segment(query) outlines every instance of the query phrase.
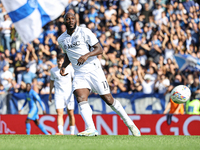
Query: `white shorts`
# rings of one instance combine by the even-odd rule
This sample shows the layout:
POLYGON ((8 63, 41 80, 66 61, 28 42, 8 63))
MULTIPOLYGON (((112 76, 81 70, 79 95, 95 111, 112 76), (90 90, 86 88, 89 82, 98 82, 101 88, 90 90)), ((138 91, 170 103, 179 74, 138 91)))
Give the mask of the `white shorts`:
POLYGON ((74 108, 74 104, 75 106, 74 101, 74 94, 72 93, 69 95, 56 94, 54 95, 55 105, 56 109, 61 109, 67 107, 68 110, 73 110, 74 108))
POLYGON ((77 89, 80 89, 87 88, 93 91, 94 92, 99 93, 97 94, 102 95, 108 94, 110 93, 110 89, 107 81, 103 71, 101 68, 99 68, 97 69, 92 71, 88 73, 76 73, 73 79, 73 83, 72 88, 73 86, 73 91, 77 89))

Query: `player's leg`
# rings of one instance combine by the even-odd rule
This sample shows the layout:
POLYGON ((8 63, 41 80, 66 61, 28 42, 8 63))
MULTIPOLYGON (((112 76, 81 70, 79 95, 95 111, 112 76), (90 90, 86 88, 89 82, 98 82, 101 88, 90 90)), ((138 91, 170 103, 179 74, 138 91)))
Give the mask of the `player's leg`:
POLYGON ((55 94, 54 96, 55 102, 55 106, 57 114, 57 121, 58 129, 58 133, 55 134, 58 135, 63 135, 63 123, 64 125, 63 121, 64 123, 63 118, 63 110, 66 106, 65 105, 65 96, 61 94, 55 94))
POLYGON ((26 134, 29 135, 30 135, 31 127, 30 122, 31 120, 27 118, 25 122, 26 124, 26 134))
POLYGON ((113 110, 122 118, 127 127, 131 130, 132 134, 136 136, 140 136, 140 132, 137 128, 133 122, 129 117, 123 108, 121 104, 118 100, 114 99, 110 92, 109 86, 107 82, 106 78, 102 69, 99 68, 91 73, 90 79, 91 79, 90 83, 93 88, 100 96, 112 109, 113 110))
POLYGON ((38 116, 37 113, 38 109, 37 111, 37 107, 32 107, 29 111, 26 121, 26 132, 29 136, 31 129, 30 121, 32 120, 36 120, 34 119, 38 116))
POLYGON ((58 130, 60 132, 55 134, 57 135, 63 135, 63 123, 64 125, 63 120, 63 108, 58 108, 60 109, 56 109, 57 115, 57 120, 58 130))
POLYGON ((89 89, 76 89, 74 92, 74 94, 76 97, 78 104, 79 104, 80 112, 81 115, 86 124, 86 128, 95 129, 95 128, 92 118, 92 110, 88 102, 87 101, 88 97, 90 92, 89 89))
POLYGON ((69 117, 70 133, 72 135, 74 135, 75 129, 75 122, 74 111, 72 108, 71 110, 67 109, 67 110, 69 117))
POLYGON ((74 92, 74 96, 75 94, 78 104, 79 102, 80 113, 82 117, 85 122, 86 126, 86 130, 77 134, 79 136, 97 136, 98 134, 98 132, 96 131, 92 117, 92 110, 88 102, 87 101, 88 97, 90 92, 89 89, 85 88, 81 89, 76 89, 74 92))
POLYGON ((39 123, 39 119, 37 119, 33 121, 35 122, 35 123, 40 129, 44 134, 49 135, 49 134, 45 129, 43 125, 39 123))
POLYGON ((119 101, 113 98, 113 96, 109 93, 110 94, 100 95, 100 96, 112 109, 113 110, 121 117, 126 125, 130 130, 134 136, 141 136, 140 132, 133 122, 127 114, 119 101))
POLYGON ((74 101, 74 95, 71 90, 71 93, 68 95, 66 95, 65 100, 67 108, 67 112, 69 117, 70 130, 70 134, 73 135, 74 135, 75 129, 75 124, 74 109, 74 104, 75 106, 74 101))

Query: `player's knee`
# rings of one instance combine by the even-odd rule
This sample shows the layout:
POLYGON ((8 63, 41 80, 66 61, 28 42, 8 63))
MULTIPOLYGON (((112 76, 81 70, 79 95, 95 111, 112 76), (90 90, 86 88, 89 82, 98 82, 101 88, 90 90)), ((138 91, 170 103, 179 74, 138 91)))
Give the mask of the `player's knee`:
POLYGON ((37 120, 34 121, 37 126, 39 125, 39 121, 37 120))
POLYGON ((74 117, 74 115, 73 110, 69 110, 68 113, 68 114, 70 118, 74 117))
POLYGON ((26 119, 25 123, 30 123, 30 120, 28 119, 26 119))
POLYGON ((77 96, 76 98, 78 103, 85 101, 87 101, 87 98, 89 97, 82 95, 84 96, 77 96))
POLYGON ((114 99, 111 94, 107 94, 105 95, 101 95, 101 97, 108 105, 112 105, 114 101, 114 99))
POLYGON ((58 111, 57 114, 57 116, 62 117, 63 116, 63 112, 58 111))

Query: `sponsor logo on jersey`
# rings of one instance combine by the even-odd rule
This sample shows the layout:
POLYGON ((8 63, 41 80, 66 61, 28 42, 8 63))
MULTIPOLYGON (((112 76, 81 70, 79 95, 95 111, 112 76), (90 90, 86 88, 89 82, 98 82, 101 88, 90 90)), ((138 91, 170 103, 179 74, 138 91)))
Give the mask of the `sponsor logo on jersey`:
POLYGON ((67 49, 75 47, 80 45, 80 41, 76 41, 76 42, 71 43, 73 44, 68 44, 64 45, 64 48, 67 49))

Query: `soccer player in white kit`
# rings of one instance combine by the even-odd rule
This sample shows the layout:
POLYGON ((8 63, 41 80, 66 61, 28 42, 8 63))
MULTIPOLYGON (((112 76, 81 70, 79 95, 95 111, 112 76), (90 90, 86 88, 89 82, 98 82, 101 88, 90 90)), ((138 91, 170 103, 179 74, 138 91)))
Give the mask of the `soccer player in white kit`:
POLYGON ((49 100, 51 103, 52 97, 52 90, 54 86, 55 95, 54 93, 55 104, 57 115, 58 133, 55 134, 58 135, 63 135, 63 123, 64 125, 63 118, 63 110, 66 106, 69 117, 70 131, 71 135, 74 135, 75 127, 74 108, 74 95, 72 89, 72 79, 74 75, 74 70, 71 65, 68 65, 65 70, 65 75, 61 76, 60 71, 60 69, 64 61, 65 56, 61 54, 60 53, 57 57, 57 66, 51 69, 50 71, 51 75, 50 80, 50 89, 49 100))
POLYGON ((65 69, 71 62, 75 72, 72 86, 74 95, 75 95, 79 105, 81 115, 86 125, 86 130, 77 134, 79 136, 97 136, 98 132, 95 127, 92 117, 92 110, 87 100, 91 90, 97 92, 104 101, 121 117, 126 125, 130 130, 134 136, 141 136, 140 132, 133 122, 129 117, 118 100, 114 99, 110 92, 109 86, 103 71, 97 58, 97 55, 103 54, 103 50, 99 43, 99 42, 95 35, 87 28, 80 27, 76 26, 76 20, 74 14, 67 12, 64 18, 67 31, 62 34, 58 39, 58 43, 66 54, 65 56, 65 60, 62 66, 60 71, 61 75, 65 75, 65 69))

